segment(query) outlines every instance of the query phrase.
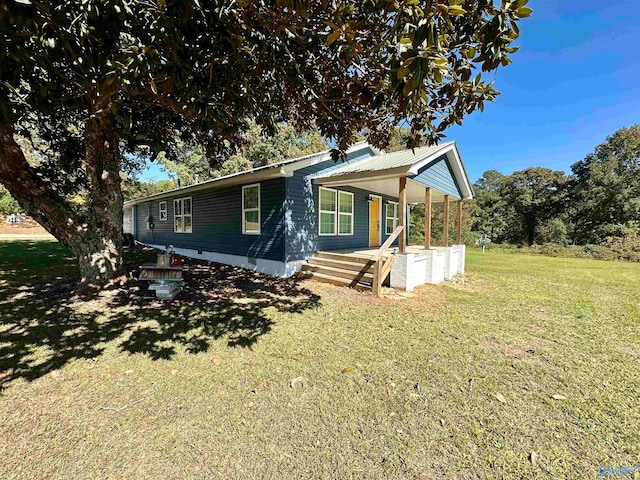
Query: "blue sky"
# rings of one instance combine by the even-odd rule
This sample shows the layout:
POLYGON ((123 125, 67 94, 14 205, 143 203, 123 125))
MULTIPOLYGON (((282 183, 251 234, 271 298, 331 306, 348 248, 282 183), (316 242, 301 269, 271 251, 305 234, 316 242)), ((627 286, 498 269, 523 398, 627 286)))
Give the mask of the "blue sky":
POLYGON ((520 51, 513 56, 513 64, 495 74, 496 88, 502 93, 495 102, 487 104, 484 113, 477 112, 466 118, 461 127, 456 126, 447 132, 448 138, 457 141, 469 175, 474 182, 485 170, 495 169, 507 174, 531 166, 540 166, 568 172, 572 163, 581 159, 617 129, 640 122, 640 2, 625 0, 595 1, 591 0, 540 1, 530 0, 529 5, 534 11, 531 17, 521 22, 520 51))
MULTIPOLYGON (((513 57, 513 64, 488 77, 495 79, 496 87, 501 93, 495 102, 486 104, 484 113, 477 112, 466 118, 461 127, 453 127, 447 131, 448 140, 456 140, 470 177, 474 181, 487 169, 496 169, 506 174, 532 166, 540 166, 568 172, 572 163, 581 159, 615 130, 640 122, 640 2, 629 0, 596 1, 592 0, 530 0, 529 5, 534 11, 531 17, 521 22, 521 36, 517 43, 521 48, 513 57)), ((142 177, 158 180, 167 177, 155 163, 142 177)))

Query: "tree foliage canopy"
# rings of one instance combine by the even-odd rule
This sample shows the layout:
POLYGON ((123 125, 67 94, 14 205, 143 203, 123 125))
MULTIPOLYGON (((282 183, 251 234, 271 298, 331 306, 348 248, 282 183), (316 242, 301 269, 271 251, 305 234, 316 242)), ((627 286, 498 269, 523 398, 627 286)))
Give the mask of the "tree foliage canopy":
POLYGON ((480 209, 473 229, 491 236, 494 241, 501 242, 522 243, 545 242, 585 244, 606 244, 610 239, 640 234, 640 124, 615 132, 583 159, 571 165, 572 174, 568 176, 561 172, 534 167, 505 176, 494 170, 487 171, 475 184, 476 201, 480 209))

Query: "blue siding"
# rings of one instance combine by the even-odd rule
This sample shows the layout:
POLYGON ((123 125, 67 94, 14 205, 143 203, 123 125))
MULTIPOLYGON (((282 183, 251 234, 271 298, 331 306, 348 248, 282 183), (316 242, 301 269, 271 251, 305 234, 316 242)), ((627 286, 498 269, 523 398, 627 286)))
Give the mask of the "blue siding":
POLYGON ((177 248, 184 248, 282 261, 284 260, 284 216, 283 207, 285 195, 285 178, 280 178, 261 182, 261 235, 242 235, 242 185, 214 189, 192 193, 186 193, 167 198, 136 205, 136 230, 138 240, 149 244, 172 245, 177 248), (174 198, 192 197, 193 233, 173 233, 174 198), (166 221, 159 221, 159 202, 167 200, 168 217, 166 221), (150 214, 153 218, 155 226, 153 230, 147 229, 147 218, 150 214))
POLYGON ((461 191, 448 162, 446 155, 443 155, 419 170, 418 175, 412 177, 412 179, 429 187, 458 198, 462 197, 461 191))
MULTIPOLYGON (((356 188, 346 187, 337 187, 335 189, 354 193, 354 235, 318 236, 318 209, 319 185, 312 184, 312 178, 321 171, 325 172, 329 169, 335 168, 336 164, 332 161, 327 161, 296 171, 293 176, 287 179, 287 194, 285 202, 285 225, 286 261, 294 261, 308 258, 319 250, 335 250, 353 248, 366 248, 369 244, 369 210, 368 199, 371 192, 356 188)), ((384 215, 386 202, 390 200, 397 201, 395 197, 383 196, 382 235, 382 243, 389 237, 385 233, 384 215)), ((373 152, 359 156, 358 160, 371 156, 373 152)))

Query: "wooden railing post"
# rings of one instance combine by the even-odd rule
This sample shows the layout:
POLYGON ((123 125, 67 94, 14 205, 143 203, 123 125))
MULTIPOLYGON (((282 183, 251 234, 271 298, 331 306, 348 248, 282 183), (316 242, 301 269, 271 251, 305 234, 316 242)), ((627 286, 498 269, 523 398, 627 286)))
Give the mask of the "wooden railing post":
POLYGON ((373 279, 372 286, 372 292, 374 296, 378 297, 380 296, 382 280, 381 282, 380 277, 380 267, 381 259, 378 259, 374 265, 373 279))
POLYGON ((407 178, 403 176, 399 178, 399 226, 403 227, 403 231, 399 239, 399 253, 405 253, 406 249, 407 236, 406 235, 407 207, 407 203, 406 188, 407 178))
POLYGON ((384 253, 392 244, 395 240, 397 238, 404 233, 404 226, 398 226, 387 239, 378 249, 371 258, 371 262, 373 262, 374 266, 372 288, 373 295, 377 297, 380 296, 382 284, 390 273, 393 260, 393 255, 384 263, 384 253))
POLYGON ((443 207, 444 211, 443 232, 443 247, 449 247, 449 241, 448 237, 449 233, 449 195, 444 195, 444 200, 443 207))
POLYGON ((462 243, 461 233, 462 213, 462 200, 458 200, 457 203, 457 212, 456 233, 456 244, 459 245, 462 243))
POLYGON ((425 242, 425 249, 431 249, 431 188, 427 187, 425 191, 425 224, 424 228, 425 242))

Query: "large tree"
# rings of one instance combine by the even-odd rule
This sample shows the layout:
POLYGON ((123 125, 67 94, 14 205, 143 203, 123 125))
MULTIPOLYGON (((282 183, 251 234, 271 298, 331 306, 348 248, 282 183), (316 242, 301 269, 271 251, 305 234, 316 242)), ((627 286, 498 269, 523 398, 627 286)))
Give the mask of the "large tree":
POLYGON ((565 172, 539 167, 531 167, 524 170, 515 172, 499 181, 499 188, 500 196, 507 206, 506 213, 506 239, 514 244, 524 241, 530 245, 534 243, 537 231, 541 226, 557 216, 562 211, 566 180, 565 172))
POLYGON ((607 236, 622 236, 625 229, 631 227, 640 230, 640 124, 627 128, 622 128, 609 137, 582 160, 572 165, 569 213, 573 229, 574 243, 601 243, 607 236))
POLYGON ((393 125, 402 121, 410 125, 413 133, 407 143, 411 148, 424 130, 429 143, 441 139, 445 129, 496 97, 496 89, 473 70, 491 71, 508 64, 518 32, 517 22, 531 13, 524 0, 494 2, 490 0, 355 0, 340 2, 321 0, 239 0, 235 2, 208 0, 9 0, 0 4, 0 180, 26 211, 77 255, 84 283, 102 284, 120 273, 122 241, 122 196, 120 171, 129 160, 146 153, 152 158, 161 150, 174 157, 176 140, 200 143, 211 162, 220 162, 234 152, 251 118, 268 131, 284 120, 300 131, 316 124, 323 136, 336 142, 338 152, 343 152, 363 129, 372 143, 384 148, 393 125), (15 136, 20 135, 46 147, 37 161, 29 162, 15 136), (85 194, 86 202, 69 201, 80 193, 85 194))
POLYGON ((507 177, 495 170, 488 170, 477 180, 474 186, 475 196, 475 202, 478 207, 473 229, 487 235, 495 242, 503 241, 505 233, 507 204, 500 192, 501 186, 507 177))

